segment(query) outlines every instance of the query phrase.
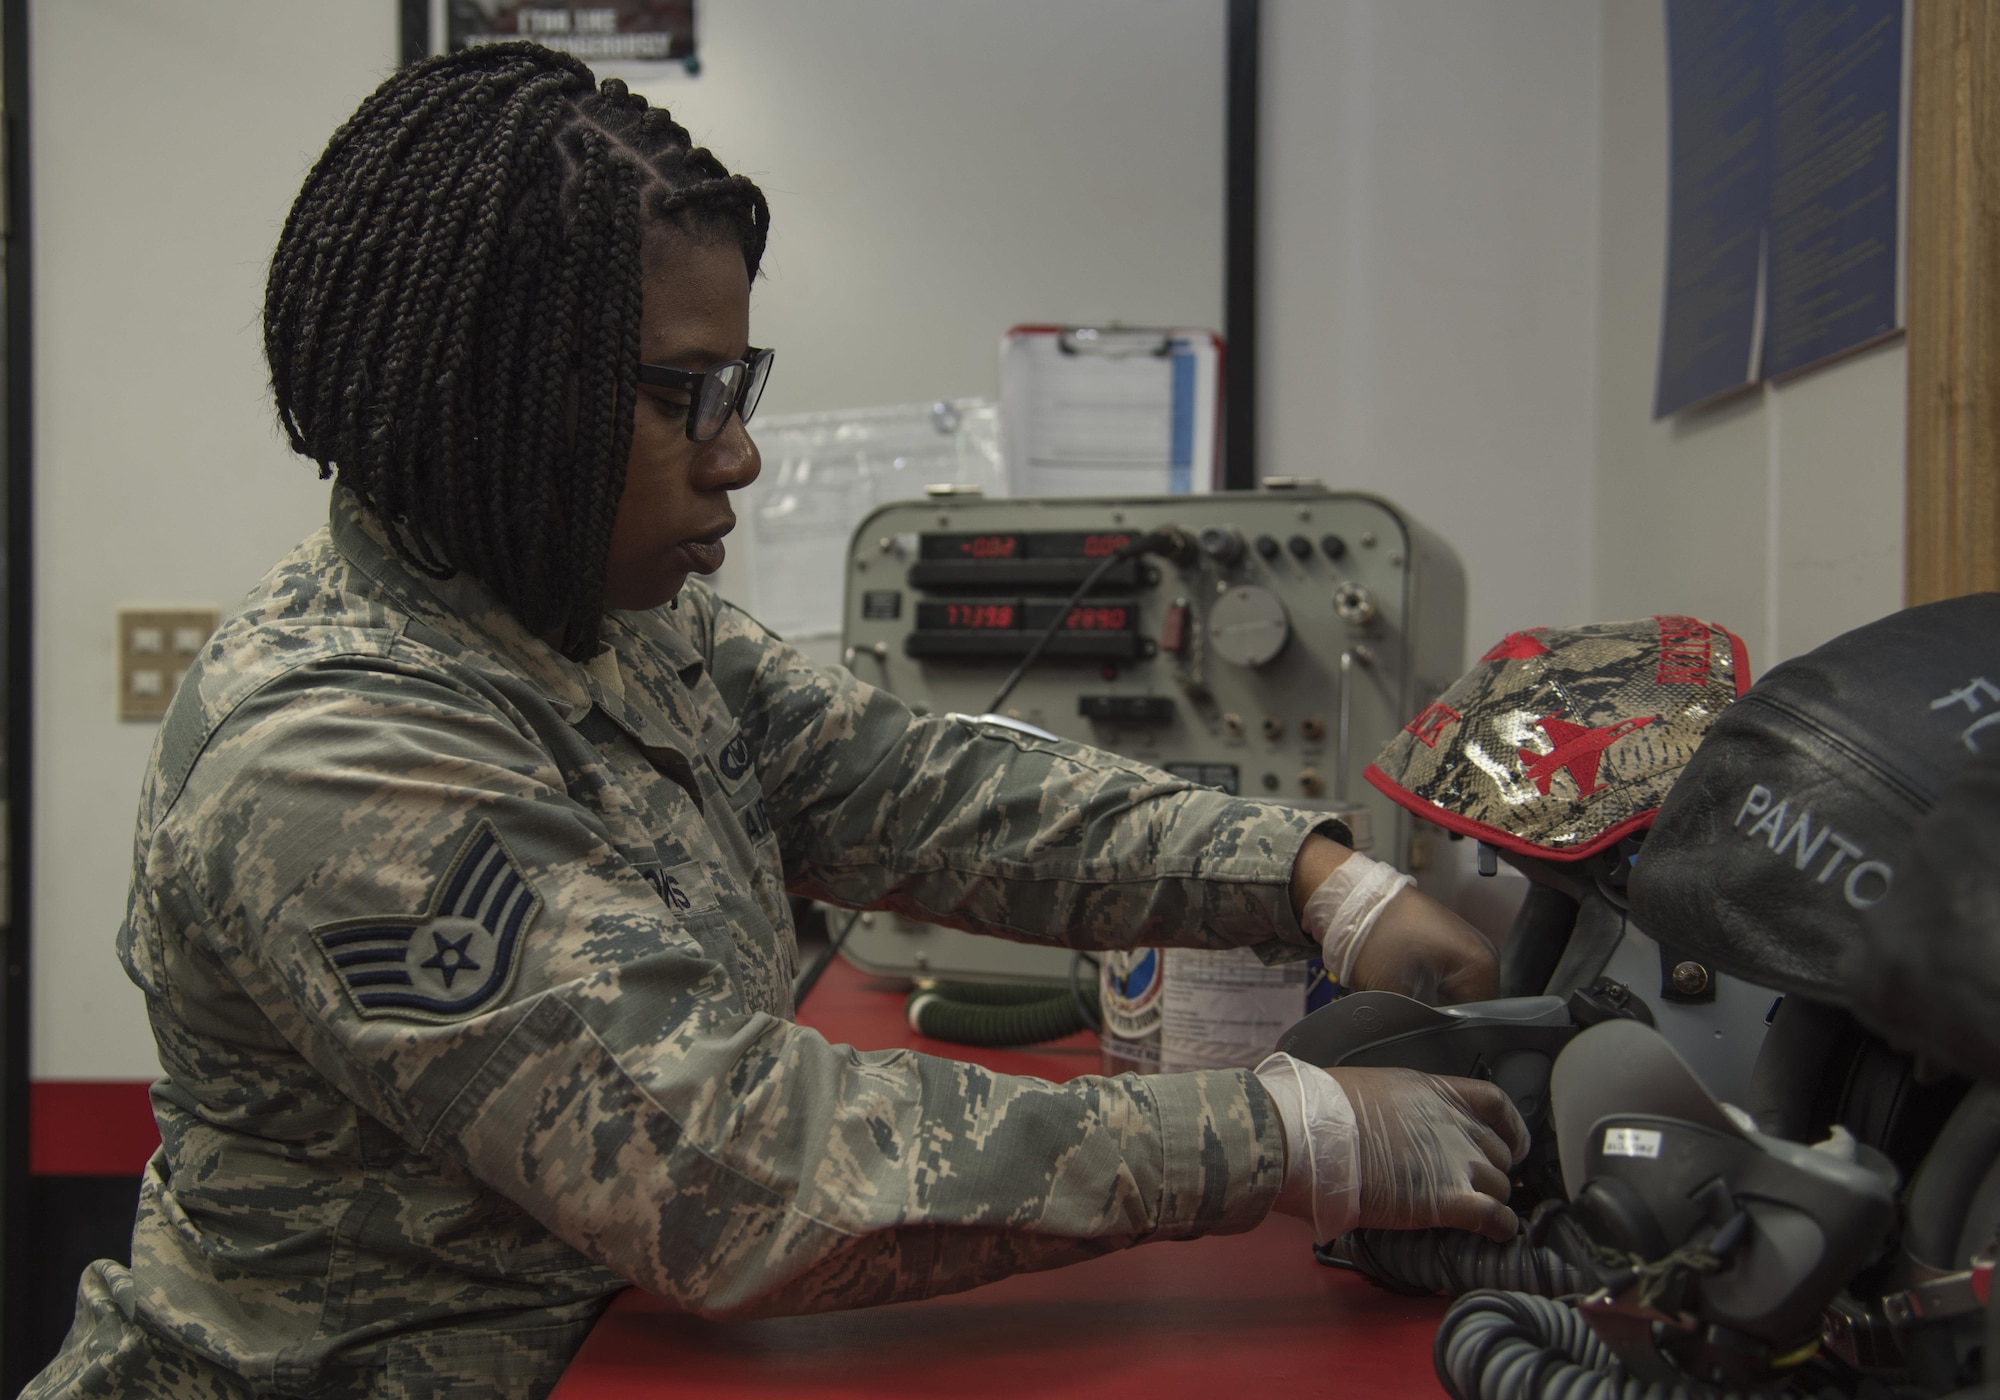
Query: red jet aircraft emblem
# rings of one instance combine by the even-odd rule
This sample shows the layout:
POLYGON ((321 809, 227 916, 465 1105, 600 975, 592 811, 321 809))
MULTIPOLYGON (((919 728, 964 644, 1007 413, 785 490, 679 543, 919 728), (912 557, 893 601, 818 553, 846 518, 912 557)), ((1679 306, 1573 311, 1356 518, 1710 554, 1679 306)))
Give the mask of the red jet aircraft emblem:
POLYGON ((1481 664, 1503 659, 1527 659, 1550 654, 1550 648, 1529 631, 1518 631, 1510 633, 1480 658, 1481 664))
POLYGON ((1588 797, 1598 789, 1598 778, 1604 751, 1622 737, 1653 722, 1654 715, 1623 720, 1608 726, 1591 728, 1561 720, 1559 711, 1536 722, 1554 745, 1551 752, 1543 755, 1525 747, 1517 751, 1525 766, 1524 775, 1533 781, 1541 794, 1549 795, 1553 777, 1560 770, 1567 770, 1577 786, 1579 797, 1588 797))

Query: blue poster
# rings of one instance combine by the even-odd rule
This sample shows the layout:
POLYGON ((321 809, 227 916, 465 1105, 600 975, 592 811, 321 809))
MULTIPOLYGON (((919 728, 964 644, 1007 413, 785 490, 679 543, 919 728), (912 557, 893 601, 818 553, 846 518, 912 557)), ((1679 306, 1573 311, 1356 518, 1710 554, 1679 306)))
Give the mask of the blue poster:
POLYGON ((1671 118, 1669 231, 1663 319, 1654 415, 1660 418, 1755 382, 1762 240, 1770 187, 1768 0, 1670 0, 1666 6, 1671 118))
POLYGON ((1773 182, 1770 202, 1769 299, 1763 369, 1767 377, 1777 378, 1875 341, 1897 328, 1897 249, 1903 48, 1903 0, 1778 0, 1774 12, 1773 182))
POLYGON ((1654 416, 1665 417, 1760 381, 1790 374, 1873 342, 1896 330, 1904 0, 1666 0, 1671 152, 1668 253, 1654 416))

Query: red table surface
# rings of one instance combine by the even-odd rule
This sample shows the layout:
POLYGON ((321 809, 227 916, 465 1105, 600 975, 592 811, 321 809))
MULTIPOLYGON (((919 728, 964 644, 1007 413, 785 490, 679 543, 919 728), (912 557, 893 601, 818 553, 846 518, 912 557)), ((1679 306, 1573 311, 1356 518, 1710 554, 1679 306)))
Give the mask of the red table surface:
MULTIPOLYGON (((554 1400, 617 1400, 653 1396, 754 1397, 809 1395, 824 1400, 886 1395, 1207 1398, 1249 1386, 1286 1396, 1401 1397, 1438 1395, 1430 1345, 1446 1301, 1400 1297, 1312 1260, 1305 1223, 1277 1217, 1250 1233, 1144 1246, 1057 1270, 1011 1277, 964 1294, 816 1316, 718 1324, 688 1317, 636 1289, 622 1294, 591 1334, 554 1392, 554 1400)), ((903 1022, 901 995, 837 960, 813 994, 801 1021, 837 1041, 874 1049, 901 1046, 974 1060, 1001 1071, 1063 1080, 1099 1070, 1095 1039, 1087 1034, 1028 1051, 975 1051, 914 1035, 903 1022)))

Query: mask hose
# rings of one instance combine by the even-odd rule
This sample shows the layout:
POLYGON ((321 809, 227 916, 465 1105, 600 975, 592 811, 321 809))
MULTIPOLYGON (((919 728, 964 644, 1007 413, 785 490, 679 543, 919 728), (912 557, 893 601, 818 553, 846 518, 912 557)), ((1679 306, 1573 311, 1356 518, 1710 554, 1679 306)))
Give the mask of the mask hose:
POLYGON ((1446 1229, 1409 1230, 1360 1229, 1315 1252, 1323 1263, 1354 1269, 1397 1293, 1456 1296, 1477 1290, 1502 1290, 1552 1297, 1581 1293, 1594 1286, 1595 1281, 1554 1249, 1535 1242, 1532 1230, 1501 1244, 1469 1231, 1446 1229))
POLYGON ((1436 1338, 1433 1355, 1436 1374, 1452 1400, 1658 1400, 1749 1400, 1740 1394, 1690 1380, 1670 1386, 1626 1376, 1613 1353, 1570 1304, 1517 1292, 1478 1291, 1464 1295, 1447 1312, 1436 1338))

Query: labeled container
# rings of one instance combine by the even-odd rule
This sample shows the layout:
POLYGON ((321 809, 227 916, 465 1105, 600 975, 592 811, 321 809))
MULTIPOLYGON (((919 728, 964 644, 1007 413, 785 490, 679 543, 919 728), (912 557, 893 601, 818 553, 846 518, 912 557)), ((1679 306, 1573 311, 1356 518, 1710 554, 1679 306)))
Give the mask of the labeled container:
POLYGON ((1266 965, 1251 949, 1171 949, 1166 949, 1161 995, 1160 1072, 1201 1069, 1253 1067, 1271 1052, 1281 1034, 1304 1015, 1310 976, 1305 961, 1266 965))
POLYGON ((1100 971, 1102 1066, 1105 1074, 1171 1072, 1195 1069, 1253 1067, 1272 1051, 1279 1036, 1304 1015, 1331 1000, 1333 989, 1318 958, 1269 966, 1249 949, 1138 948, 1104 954, 1100 971))
POLYGON ((1147 947, 1105 952, 1100 961, 1100 1039, 1103 1072, 1109 1076, 1128 1072, 1151 1073, 1160 1069, 1161 996, 1166 949, 1147 947))

